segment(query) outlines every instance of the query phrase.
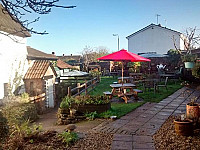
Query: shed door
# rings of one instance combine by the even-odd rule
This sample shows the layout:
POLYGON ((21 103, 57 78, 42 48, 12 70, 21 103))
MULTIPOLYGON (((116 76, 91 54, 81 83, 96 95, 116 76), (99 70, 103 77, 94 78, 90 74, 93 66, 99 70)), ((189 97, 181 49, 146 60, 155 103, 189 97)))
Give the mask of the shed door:
POLYGON ((51 108, 55 107, 54 106, 54 96, 53 83, 53 79, 49 79, 47 80, 46 81, 46 107, 51 108))

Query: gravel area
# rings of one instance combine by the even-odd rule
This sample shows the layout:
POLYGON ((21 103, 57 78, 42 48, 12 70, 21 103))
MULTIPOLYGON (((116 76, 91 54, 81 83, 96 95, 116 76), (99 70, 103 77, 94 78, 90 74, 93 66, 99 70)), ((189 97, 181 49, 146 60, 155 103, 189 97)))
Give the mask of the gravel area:
POLYGON ((99 133, 95 133, 91 132, 93 133, 88 133, 85 137, 77 141, 70 149, 71 150, 110 150, 111 148, 111 147, 113 136, 112 134, 99 133))
POLYGON ((169 150, 173 149, 182 150, 199 150, 200 148, 200 129, 196 129, 193 136, 187 136, 189 137, 176 135, 174 128, 174 125, 173 120, 176 118, 173 116, 169 118, 168 119, 156 133, 153 138, 154 138, 155 146, 156 149, 159 150, 169 150))

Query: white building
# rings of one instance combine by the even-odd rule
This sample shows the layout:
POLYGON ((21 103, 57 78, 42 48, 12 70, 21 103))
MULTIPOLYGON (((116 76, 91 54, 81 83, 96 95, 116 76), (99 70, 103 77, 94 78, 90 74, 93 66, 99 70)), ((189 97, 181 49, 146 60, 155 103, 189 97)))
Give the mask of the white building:
POLYGON ((184 38, 184 35, 181 33, 177 31, 169 29, 160 25, 150 24, 144 28, 126 37, 128 40, 128 49, 130 52, 137 53, 142 53, 155 52, 159 54, 166 54, 168 50, 173 49, 175 49, 175 45, 177 49, 185 50, 184 49, 184 43, 182 39, 184 38))
POLYGON ((23 77, 26 72, 28 68, 27 53, 26 42, 27 44, 27 37, 28 37, 32 36, 24 29, 22 25, 14 21, 4 9, 0 3, 0 72, 1 70, 0 77, 0 99, 1 99, 8 93, 7 88, 10 83, 11 87, 10 85, 12 92, 15 91, 18 86, 23 83, 22 81, 23 77))

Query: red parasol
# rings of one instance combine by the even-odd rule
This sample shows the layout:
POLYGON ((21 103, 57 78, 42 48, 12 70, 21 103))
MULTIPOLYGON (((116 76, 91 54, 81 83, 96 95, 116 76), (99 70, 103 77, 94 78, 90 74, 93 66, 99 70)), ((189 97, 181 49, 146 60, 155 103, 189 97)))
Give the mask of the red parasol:
MULTIPOLYGON (((138 55, 127 51, 128 50, 123 49, 121 50, 108 55, 98 58, 97 58, 98 60, 111 61, 129 62, 144 62, 151 61, 151 60, 138 55)), ((122 65, 122 84, 123 82, 123 63, 122 65)))

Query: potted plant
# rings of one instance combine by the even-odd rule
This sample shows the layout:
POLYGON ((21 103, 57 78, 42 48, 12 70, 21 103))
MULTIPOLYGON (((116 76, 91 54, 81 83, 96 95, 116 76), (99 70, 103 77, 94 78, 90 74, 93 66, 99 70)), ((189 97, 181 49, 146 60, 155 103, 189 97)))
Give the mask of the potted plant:
POLYGON ((184 136, 189 136, 193 135, 193 121, 189 119, 186 118, 185 115, 180 115, 182 116, 174 120, 175 130, 176 134, 184 136))
POLYGON ((186 68, 190 69, 194 67, 194 63, 197 58, 197 56, 193 54, 186 54, 181 57, 183 62, 184 62, 185 66, 185 68, 186 68))
POLYGON ((196 103, 197 97, 193 97, 190 102, 186 105, 186 114, 187 118, 193 120, 195 122, 197 122, 199 118, 199 105, 200 104, 196 103))

